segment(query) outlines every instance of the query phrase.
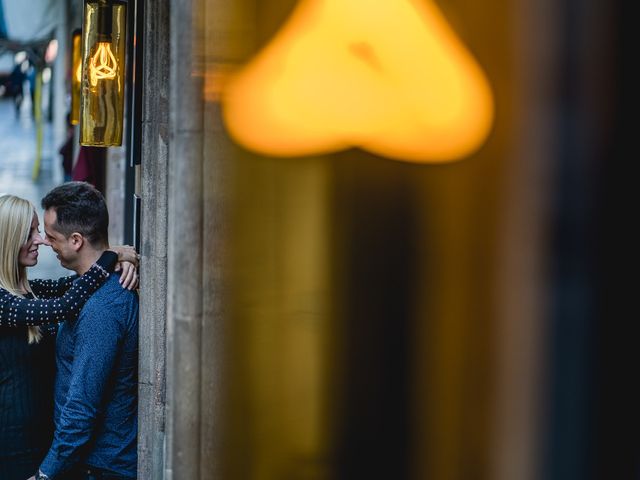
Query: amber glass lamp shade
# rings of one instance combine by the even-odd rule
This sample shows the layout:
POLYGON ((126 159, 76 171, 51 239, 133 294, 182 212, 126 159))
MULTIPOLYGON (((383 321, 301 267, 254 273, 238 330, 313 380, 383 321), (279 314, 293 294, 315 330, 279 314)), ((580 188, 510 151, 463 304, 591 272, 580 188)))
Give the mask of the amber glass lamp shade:
POLYGON ((80 141, 81 145, 105 147, 122 145, 123 130, 126 30, 126 3, 116 0, 102 1, 98 0, 85 2, 84 7, 83 38, 81 80, 80 141))

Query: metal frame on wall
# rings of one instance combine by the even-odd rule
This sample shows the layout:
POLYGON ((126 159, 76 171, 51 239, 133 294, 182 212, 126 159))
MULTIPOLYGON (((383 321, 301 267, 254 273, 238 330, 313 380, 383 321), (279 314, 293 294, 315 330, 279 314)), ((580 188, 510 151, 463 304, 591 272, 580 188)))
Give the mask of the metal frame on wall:
POLYGON ((126 126, 126 144, 127 160, 125 168, 125 186, 124 233, 124 243, 134 245, 140 252, 140 235, 135 233, 140 231, 140 199, 136 186, 137 166, 141 164, 141 136, 142 100, 143 37, 142 33, 144 28, 144 2, 137 0, 128 0, 129 13, 128 22, 128 46, 129 54, 127 62, 127 82, 128 88, 126 102, 127 121, 126 126))

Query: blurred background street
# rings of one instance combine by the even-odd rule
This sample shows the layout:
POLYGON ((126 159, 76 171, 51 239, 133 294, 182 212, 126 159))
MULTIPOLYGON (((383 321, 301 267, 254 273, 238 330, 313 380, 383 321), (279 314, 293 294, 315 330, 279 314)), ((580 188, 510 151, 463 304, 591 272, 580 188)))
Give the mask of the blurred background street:
MULTIPOLYGON (((44 121, 42 161, 39 175, 35 181, 32 177, 36 147, 35 125, 31 112, 32 105, 30 95, 26 94, 16 116, 14 101, 9 98, 0 98, 0 194, 10 193, 27 199, 35 205, 41 224, 40 229, 44 234, 44 228, 40 200, 49 190, 63 181, 60 156, 57 149, 53 144, 51 124, 44 121)), ((29 274, 30 278, 57 278, 71 273, 60 266, 50 247, 42 246, 37 266, 30 269, 29 274)))

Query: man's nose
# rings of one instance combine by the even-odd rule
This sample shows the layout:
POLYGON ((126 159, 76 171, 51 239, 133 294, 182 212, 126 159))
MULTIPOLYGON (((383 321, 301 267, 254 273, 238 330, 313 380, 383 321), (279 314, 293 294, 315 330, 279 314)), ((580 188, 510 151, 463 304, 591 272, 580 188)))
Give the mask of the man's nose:
POLYGON ((42 245, 51 246, 49 242, 38 233, 34 237, 34 244, 38 245, 42 245))

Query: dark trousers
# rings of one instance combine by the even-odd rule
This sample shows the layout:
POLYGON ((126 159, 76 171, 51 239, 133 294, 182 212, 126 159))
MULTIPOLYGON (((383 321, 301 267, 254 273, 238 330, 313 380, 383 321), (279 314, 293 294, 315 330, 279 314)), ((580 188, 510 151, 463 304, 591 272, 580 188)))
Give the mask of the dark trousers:
POLYGON ((4 455, 5 451, 0 451, 0 480, 24 480, 34 475, 46 452, 36 451, 30 451, 11 454, 13 455, 4 455))
POLYGON ((136 480, 135 477, 129 477, 113 472, 85 465, 81 465, 75 467, 61 478, 61 480, 136 480))

